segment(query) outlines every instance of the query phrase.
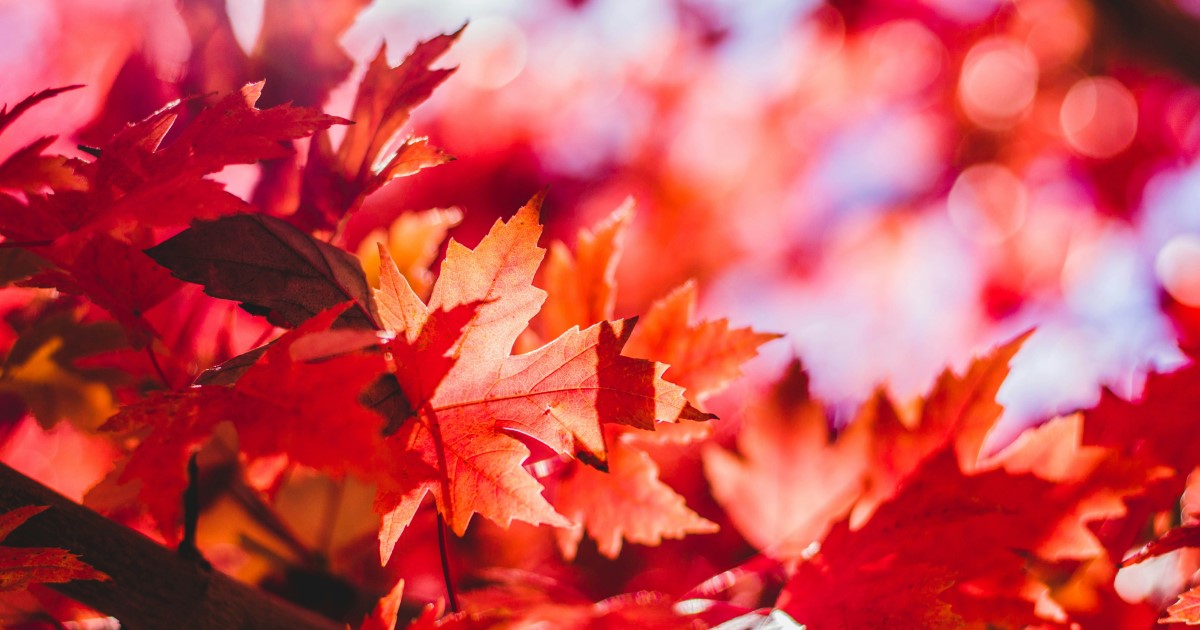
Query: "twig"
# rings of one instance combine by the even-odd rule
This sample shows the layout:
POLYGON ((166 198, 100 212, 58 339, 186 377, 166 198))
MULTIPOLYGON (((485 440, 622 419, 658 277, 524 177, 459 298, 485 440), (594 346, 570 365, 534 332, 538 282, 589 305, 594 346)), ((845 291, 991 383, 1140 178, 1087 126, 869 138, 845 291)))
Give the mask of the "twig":
POLYGON ((446 524, 440 512, 437 515, 437 527, 439 548, 441 559, 442 569, 451 613, 456 613, 461 611, 454 586, 450 567, 448 545, 447 541, 446 524))
POLYGON ((183 536, 177 548, 177 552, 183 557, 199 564, 202 569, 209 570, 211 566, 198 549, 196 535, 201 505, 199 487, 199 470, 197 460, 197 455, 194 451, 189 458, 187 467, 188 483, 183 496, 184 519, 183 526, 183 536))

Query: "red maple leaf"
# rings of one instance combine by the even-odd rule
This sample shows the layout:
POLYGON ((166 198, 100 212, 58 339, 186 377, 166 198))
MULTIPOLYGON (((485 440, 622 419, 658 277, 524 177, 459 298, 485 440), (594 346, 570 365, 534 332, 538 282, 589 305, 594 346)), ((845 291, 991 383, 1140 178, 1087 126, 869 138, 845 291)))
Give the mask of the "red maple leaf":
POLYGON ((568 560, 573 559, 585 529, 596 541, 599 553, 614 559, 620 551, 624 540, 636 544, 657 545, 665 538, 682 538, 686 535, 717 532, 718 526, 688 508, 684 498, 659 479, 659 468, 649 454, 635 447, 616 430, 609 433, 609 465, 605 471, 577 464, 563 470, 556 489, 554 507, 579 526, 559 531, 559 545, 568 560))
POLYGON ((819 627, 957 628, 969 621, 1016 624, 1038 623, 1025 574, 1025 556, 1036 554, 1088 488, 1055 484, 1030 475, 1014 475, 1001 470, 967 476, 961 472, 952 449, 946 448, 923 462, 892 499, 882 505, 860 529, 852 530, 847 519, 837 524, 821 544, 819 552, 800 566, 780 597, 779 606, 803 624, 819 627))
POLYGON ((561 241, 551 242, 548 255, 538 273, 536 284, 546 290, 547 298, 532 326, 544 340, 554 339, 573 326, 589 326, 595 323, 613 318, 616 290, 615 276, 627 229, 633 217, 633 204, 629 200, 592 229, 580 229, 573 250, 561 241))
MULTIPOLYGON (((149 228, 181 226, 196 218, 209 218, 246 210, 249 205, 206 176, 228 166, 288 155, 291 150, 281 142, 309 135, 344 120, 304 108, 282 106, 261 110, 254 107, 264 85, 260 81, 226 96, 204 110, 165 147, 162 142, 175 121, 180 104, 172 105, 117 133, 94 162, 70 161, 76 179, 46 195, 30 193, 24 203, 7 194, 0 194, 0 233, 10 240, 27 243, 55 267, 31 279, 30 284, 84 294, 128 327, 135 345, 144 344, 156 334, 142 315, 179 287, 140 250, 153 243, 149 228)), ((31 98, 33 100, 58 93, 54 90, 31 98)))
POLYGON ((289 460, 339 476, 351 471, 365 478, 374 470, 371 457, 383 419, 360 405, 359 396, 385 368, 381 355, 359 350, 375 343, 374 333, 362 331, 330 331, 330 326, 350 304, 321 313, 278 339, 244 372, 233 386, 206 385, 179 392, 158 393, 123 409, 102 428, 110 431, 131 432, 150 430, 124 468, 122 481, 142 480, 141 499, 166 537, 173 539, 179 517, 181 496, 186 482, 185 467, 189 454, 210 438, 217 424, 229 420, 237 430, 240 450, 252 459, 286 453, 289 460))
MULTIPOLYGON (((65 549, 55 548, 23 548, 2 546, 0 550, 0 591, 22 590, 35 583, 62 583, 77 580, 109 580, 109 576, 93 568, 65 549)), ((47 510, 50 506, 26 506, 0 514, 0 542, 4 541, 13 530, 35 515, 47 510)))
POLYGON ((866 517, 876 504, 890 496, 900 482, 927 457, 952 442, 961 468, 968 471, 977 469, 984 440, 1004 410, 995 400, 995 396, 1008 374, 1010 361, 1028 337, 1027 333, 976 359, 961 376, 948 369, 939 376, 930 393, 919 402, 919 410, 912 421, 906 422, 891 401, 880 394, 871 400, 865 413, 871 417, 873 443, 869 470, 867 491, 854 510, 857 518, 866 517))
MULTIPOLYGON (((55 136, 45 136, 19 149, 0 162, 0 190, 19 190, 28 193, 38 193, 48 189, 69 189, 82 187, 83 183, 70 166, 68 159, 62 156, 41 154, 58 138, 55 136)), ((76 85, 40 91, 27 97, 12 108, 0 108, 0 134, 24 112, 38 103, 62 93, 83 87, 76 85)), ((0 195, 0 200, 11 198, 6 195, 0 195)))
POLYGON ((449 156, 428 144, 426 138, 410 138, 391 151, 386 151, 415 108, 428 98, 434 89, 453 73, 453 69, 432 69, 428 66, 446 52, 461 34, 461 29, 455 33, 442 35, 418 44, 399 66, 392 68, 387 63, 386 44, 381 47, 360 83, 351 115, 355 125, 349 128, 335 151, 328 133, 315 135, 303 177, 300 201, 296 219, 303 226, 317 230, 326 230, 334 227, 348 214, 357 210, 365 197, 396 177, 409 175, 421 169, 450 161, 449 156))
POLYGON ((380 599, 376 606, 360 625, 358 630, 395 630, 399 608, 401 603, 404 587, 404 581, 400 580, 384 597, 380 599))

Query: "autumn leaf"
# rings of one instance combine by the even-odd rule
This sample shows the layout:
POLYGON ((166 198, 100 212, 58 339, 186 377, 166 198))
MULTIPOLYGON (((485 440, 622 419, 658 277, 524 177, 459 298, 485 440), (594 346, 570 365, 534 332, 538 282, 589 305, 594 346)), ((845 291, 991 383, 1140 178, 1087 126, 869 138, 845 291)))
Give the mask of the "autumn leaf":
MULTIPOLYGON (((1025 556, 1037 553, 1079 499, 1092 491, 1087 485, 1057 485, 1028 474, 1016 475, 1000 470, 965 476, 949 446, 924 461, 892 499, 882 504, 860 529, 851 529, 847 519, 835 525, 812 558, 800 565, 780 596, 779 607, 810 627, 958 628, 969 622, 1017 625, 1040 623, 1026 594, 1025 556)), ((1073 524, 1085 536, 1082 522, 1073 524)))
POLYGON ((1142 395, 1131 401, 1123 400, 1111 391, 1104 390, 1096 407, 1086 411, 1085 439, 1087 443, 1109 447, 1132 455, 1136 449, 1139 456, 1149 462, 1166 465, 1185 475, 1200 462, 1200 441, 1193 430, 1194 410, 1200 402, 1200 363, 1194 362, 1174 372, 1148 375, 1142 395))
POLYGON ((369 329, 377 328, 377 316, 365 277, 357 260, 346 252, 317 240, 282 220, 267 216, 246 214, 199 222, 176 236, 148 250, 149 256, 170 270, 175 277, 203 285, 206 293, 215 297, 240 301, 249 312, 266 315, 275 325, 295 327, 322 311, 349 300, 356 305, 343 315, 339 325, 369 329))
POLYGON ((714 496, 749 543, 767 555, 783 559, 798 559, 809 545, 820 541, 833 523, 846 515, 866 488, 871 435, 865 422, 852 422, 843 432, 835 435, 822 404, 809 396, 808 379, 798 362, 793 362, 766 401, 747 409, 737 436, 738 454, 711 443, 703 451, 704 470, 714 496))
POLYGON ((359 404, 360 393, 385 369, 381 355, 360 350, 377 342, 373 332, 329 330, 331 325, 352 305, 346 304, 319 314, 275 341, 241 376, 233 386, 208 385, 177 392, 159 392, 120 410, 102 429, 124 433, 149 432, 130 457, 121 478, 123 482, 142 480, 141 499, 167 538, 174 538, 186 476, 183 472, 189 455, 210 438, 218 423, 230 421, 238 432, 240 450, 251 459, 284 454, 292 461, 339 477, 349 472, 368 477, 382 419, 359 404))
POLYGON ((44 270, 19 283, 20 286, 54 288, 65 293, 85 296, 98 306, 108 311, 130 334, 130 339, 135 346, 142 347, 158 334, 146 318, 146 313, 162 302, 182 285, 139 249, 106 234, 100 234, 86 240, 79 251, 72 256, 69 263, 60 262, 60 268, 44 270))
POLYGON ((412 174, 423 168, 437 165, 452 159, 422 138, 410 138, 391 151, 385 150, 409 118, 413 109, 429 98, 433 90, 453 73, 453 69, 430 69, 430 64, 443 55, 461 34, 461 29, 455 33, 441 35, 418 44, 399 66, 389 68, 385 43, 370 63, 359 86, 350 118, 356 123, 349 128, 335 152, 329 134, 319 134, 314 138, 303 177, 300 204, 295 218, 305 227, 320 230, 332 229, 349 213, 357 209, 365 197, 396 177, 412 174))
MULTIPOLYGON (((614 559, 621 551, 623 537, 640 544, 657 545, 665 538, 681 538, 688 533, 712 533, 717 526, 688 508, 680 495, 658 478, 659 467, 644 449, 648 444, 687 443, 708 436, 710 424, 685 419, 657 427, 652 434, 636 427, 608 426, 607 443, 620 445, 620 462, 604 471, 594 470, 577 461, 566 463, 556 475, 558 484, 551 500, 556 508, 576 521, 577 526, 557 532, 558 545, 565 559, 572 559, 585 532, 597 541, 600 553, 614 559), (590 500, 603 495, 607 501, 590 500)), ((552 242, 549 255, 539 271, 537 282, 548 290, 547 302, 522 341, 557 336, 574 326, 586 326, 612 318, 616 295, 615 275, 627 229, 633 218, 633 202, 627 201, 592 229, 580 229, 573 250, 561 241, 552 242)), ((683 318, 663 318, 656 304, 638 323, 621 354, 670 364, 668 357, 654 354, 660 349, 650 347, 659 337, 685 331, 692 325, 690 308, 685 310, 683 318), (642 338, 640 354, 634 351, 633 340, 642 338), (643 334, 648 319, 651 333, 643 334)), ((664 380, 676 383, 668 375, 680 373, 673 364, 663 375, 664 380)), ((723 387, 726 383, 713 383, 712 393, 723 387)), ((752 351, 743 361, 755 355, 752 351)))
POLYGON ((1105 542, 1111 554, 1118 559, 1131 547, 1146 542, 1144 534, 1146 520, 1156 512, 1174 509, 1187 483, 1187 476, 1200 461, 1200 442, 1194 437, 1194 410, 1200 401, 1197 396, 1200 368, 1193 363, 1174 372, 1148 375, 1142 394, 1134 401, 1124 400, 1107 390, 1103 391, 1098 405, 1083 412, 1085 418, 1083 439, 1085 444, 1104 447, 1147 470, 1164 467, 1171 473, 1144 492, 1141 499, 1131 503, 1128 515, 1104 524, 1109 536, 1105 542))
POLYGON ((1028 332, 976 359, 961 376, 948 369, 939 376, 929 394, 920 401, 914 422, 905 420, 908 415, 900 413, 890 399, 878 393, 869 403, 873 438, 866 493, 855 508, 855 518, 864 518, 881 501, 887 498, 908 474, 915 470, 924 459, 950 442, 954 444, 960 466, 967 471, 978 469, 983 441, 1003 412, 1003 408, 995 401, 995 396, 1008 374, 1009 363, 1028 337, 1028 332))
POLYGON ((599 466, 608 460, 601 428, 608 421, 650 429, 658 422, 709 418, 684 401, 681 389, 660 379, 667 366, 620 355, 631 328, 630 322, 602 322, 583 331, 573 328, 548 345, 528 354, 509 356, 514 342, 541 306, 545 294, 531 284, 544 250, 537 248, 539 195, 506 223, 499 221, 473 251, 452 241, 428 305, 419 300, 386 255, 379 296, 381 318, 398 334, 388 347, 397 365, 397 377, 418 415, 389 439, 395 470, 401 473, 380 495, 387 514, 381 537, 381 555, 385 558, 424 496, 431 493, 450 527, 461 536, 475 512, 505 526, 513 519, 564 526, 569 524, 541 495, 542 486, 521 467, 532 453, 513 433, 525 435, 562 456, 581 457, 599 466), (416 471, 435 471, 434 477, 423 476, 416 471))
MULTIPOLYGON (((65 549, 55 548, 25 548, 0 546, 0 592, 22 590, 32 584, 43 583, 62 583, 78 580, 110 580, 109 576, 93 568, 65 549)), ((46 510, 50 506, 26 506, 0 514, 0 542, 7 538, 12 531, 23 524, 30 518, 46 510)))
POLYGON ((615 275, 626 231, 633 217, 633 201, 628 200, 593 229, 580 229, 573 251, 560 241, 555 241, 551 244, 548 255, 539 272, 536 284, 547 291, 547 299, 535 322, 535 326, 542 339, 554 339, 573 326, 585 327, 612 318, 616 295, 615 275))
POLYGON ((1183 623, 1189 625, 1200 625, 1200 587, 1195 587, 1181 594, 1176 602, 1167 608, 1167 616, 1159 619, 1159 623, 1183 623))
MULTIPOLYGON (((205 177, 231 164, 246 164, 290 154, 290 149, 280 142, 306 136, 344 120, 304 108, 282 106, 261 110, 254 107, 264 84, 250 84, 207 107, 168 144, 161 146, 177 117, 178 102, 125 129, 104 146, 99 157, 91 163, 73 162, 77 174, 87 182, 83 189, 57 190, 46 198, 31 198, 27 207, 17 204, 0 204, 0 233, 23 240, 69 238, 80 242, 99 230, 120 237, 137 227, 185 225, 195 218, 210 218, 246 210, 248 204, 205 177)), ((54 260, 62 265, 65 254, 59 254, 54 260)), ((79 246, 66 244, 67 252, 79 246)))
POLYGON ((0 163, 0 189, 20 190, 28 194, 39 193, 49 189, 67 190, 78 189, 85 184, 70 166, 68 158, 60 155, 44 155, 43 152, 52 145, 57 138, 52 135, 38 139, 13 153, 0 163))
POLYGON ((714 533, 719 529, 716 524, 698 515, 686 506, 685 499, 660 480, 658 467, 650 456, 619 438, 610 441, 608 471, 600 471, 588 466, 574 465, 565 471, 556 488, 554 506, 560 513, 580 525, 571 528, 558 530, 559 544, 567 560, 573 560, 584 530, 596 541, 599 552, 606 557, 615 558, 620 552, 623 540, 633 543, 654 546, 660 544, 663 539, 678 539, 690 534, 714 533))
POLYGON ((24 202, 0 193, 0 233, 10 240, 37 246, 37 253, 54 266, 27 280, 29 285, 82 294, 110 312, 129 330, 134 345, 144 345, 158 333, 145 321, 144 314, 180 286, 139 250, 152 243, 149 228, 181 226, 196 218, 209 218, 246 210, 247 204, 205 176, 232 164, 251 163, 291 152, 280 142, 309 135, 342 120, 308 109, 284 106, 261 110, 254 107, 262 88, 261 81, 224 97, 202 112, 168 144, 162 145, 178 114, 179 102, 121 131, 107 144, 94 162, 73 161, 69 164, 80 181, 44 194, 27 194, 24 202))
POLYGON ((654 303, 642 318, 626 350, 627 355, 662 362, 671 366, 664 378, 685 388, 691 400, 701 401, 721 390, 741 375, 741 365, 757 356, 759 346, 782 336, 777 334, 756 332, 750 328, 730 328, 727 320, 723 319, 693 323, 698 292, 695 283, 689 281, 654 303))
MULTIPOLYGON (((66 157, 55 155, 43 155, 43 151, 56 140, 57 136, 47 136, 38 139, 12 153, 0 163, 0 190, 16 190, 28 193, 38 193, 48 189, 77 189, 83 186, 83 180, 75 174, 66 157)), ((63 93, 84 87, 78 84, 64 87, 43 90, 31 95, 18 103, 10 111, 6 106, 0 109, 0 134, 27 110, 39 103, 63 93)), ((0 199, 12 198, 0 192, 0 199)))
POLYGON ((395 219, 387 231, 375 230, 364 237, 357 252, 369 282, 373 286, 378 286, 382 269, 379 246, 385 247, 397 268, 417 295, 423 298, 427 297, 434 278, 429 268, 449 230, 461 223, 463 215, 457 208, 428 210, 421 212, 406 212, 395 219))

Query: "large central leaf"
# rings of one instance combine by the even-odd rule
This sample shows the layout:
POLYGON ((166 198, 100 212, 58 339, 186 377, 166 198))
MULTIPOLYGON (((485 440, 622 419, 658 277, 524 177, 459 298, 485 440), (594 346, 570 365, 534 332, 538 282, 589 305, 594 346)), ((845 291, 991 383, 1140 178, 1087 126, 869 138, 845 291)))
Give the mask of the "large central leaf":
POLYGON ((584 330, 572 328, 546 346, 525 355, 510 356, 514 342, 540 308, 546 294, 531 283, 545 251, 537 246, 539 197, 534 199, 506 223, 499 220, 474 251, 452 241, 428 306, 418 298, 385 253, 378 300, 381 322, 398 335, 389 345, 398 380, 416 415, 386 442, 393 470, 389 483, 381 485, 380 508, 388 512, 380 536, 384 561, 426 494, 433 494, 439 511, 457 534, 464 533, 473 514, 479 513, 504 526, 514 519, 563 526, 571 524, 542 497, 542 485, 522 467, 532 452, 514 433, 524 434, 563 457, 578 457, 602 469, 607 459, 602 423, 617 423, 650 429, 658 422, 711 418, 685 402, 682 389, 661 379, 665 365, 620 355, 632 329, 631 321, 602 322, 584 330))

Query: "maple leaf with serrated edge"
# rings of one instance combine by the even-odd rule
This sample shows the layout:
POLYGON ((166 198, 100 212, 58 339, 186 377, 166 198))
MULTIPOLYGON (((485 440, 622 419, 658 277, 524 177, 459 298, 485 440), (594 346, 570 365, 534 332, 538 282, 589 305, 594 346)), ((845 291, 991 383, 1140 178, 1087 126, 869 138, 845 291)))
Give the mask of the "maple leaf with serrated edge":
POLYGON ((915 469, 922 460, 948 443, 953 443, 962 468, 969 471, 977 468, 983 442, 1003 412, 1003 408, 994 400, 1009 371, 1009 363, 1031 333, 1025 333, 973 361, 961 376, 948 369, 939 376, 929 394, 920 401, 914 424, 906 423, 888 398, 879 392, 867 403, 873 437, 866 492, 854 509, 856 521, 866 517, 876 505, 890 496, 902 479, 915 469))
POLYGON ((959 628, 969 621, 1019 626, 1045 622, 1036 615, 1029 594, 1037 582, 1026 573, 1026 558, 1037 554, 1068 522, 1079 535, 1088 535, 1083 523, 1071 519, 1079 502, 1093 495, 1096 489, 1089 480, 1074 484, 1058 484, 1030 475, 997 470, 968 475, 959 468, 953 448, 948 445, 928 458, 906 479, 895 496, 879 506, 870 519, 858 529, 851 529, 849 519, 837 523, 820 545, 820 551, 799 566, 781 594, 777 605, 805 625, 823 627, 959 628))
POLYGON ((196 218, 210 218, 247 209, 246 202, 225 191, 219 183, 203 178, 232 164, 246 164, 287 155, 292 151, 282 141, 304 137, 345 120, 308 109, 283 105, 263 110, 254 107, 264 85, 259 81, 225 96, 200 112, 170 143, 160 146, 176 120, 179 103, 173 104, 124 129, 103 147, 99 157, 91 163, 74 162, 76 173, 88 182, 83 190, 59 190, 43 200, 33 200, 24 208, 0 204, 0 232, 12 238, 85 240, 98 230, 120 235, 134 228, 184 225, 196 218))
POLYGON ((1200 625, 1200 587, 1195 587, 1181 594, 1175 603, 1167 607, 1167 616, 1159 619, 1159 623, 1183 623, 1189 625, 1200 625))
POLYGON ((238 432, 240 450, 252 459, 285 453, 292 462, 315 468, 338 478, 349 472, 369 479, 382 418, 360 405, 358 396, 386 368, 380 353, 361 350, 377 344, 374 332, 329 330, 332 323, 352 305, 348 303, 321 313, 274 341, 231 387, 210 384, 178 392, 161 392, 123 408, 101 428, 116 432, 150 431, 131 456, 121 476, 121 481, 141 480, 140 498, 167 538, 174 539, 180 508, 179 499, 186 483, 185 466, 190 453, 208 440, 217 424, 229 420, 238 432))
POLYGON ((384 151, 409 118, 413 109, 429 98, 433 90, 453 73, 454 69, 430 69, 430 65, 445 53, 461 34, 460 30, 453 33, 441 35, 420 43, 396 68, 388 67, 385 43, 370 63, 358 89, 351 115, 356 124, 348 129, 335 152, 328 133, 315 135, 303 176, 300 203, 296 218, 305 227, 321 230, 330 229, 359 207, 365 197, 396 177, 409 175, 421 169, 447 162, 452 158, 433 146, 424 138, 409 138, 385 156, 384 151))
POLYGON ((1166 466, 1173 473, 1153 488, 1147 488, 1140 501, 1132 502, 1127 516, 1102 524, 1108 536, 1105 542, 1110 554, 1118 559, 1131 548, 1145 542, 1145 522, 1156 512, 1175 509, 1180 495, 1187 485, 1187 476, 1200 462, 1200 442, 1194 429, 1196 408, 1200 401, 1200 365, 1194 362, 1173 372, 1150 374, 1141 395, 1134 400, 1124 400, 1105 388, 1095 407, 1085 410, 1084 443, 1106 447, 1147 468, 1166 466))
POLYGON ((247 204, 205 176, 228 166, 288 155, 291 150, 281 142, 302 137, 344 120, 312 110, 284 105, 262 110, 254 107, 262 88, 262 82, 250 84, 207 107, 171 142, 161 147, 177 116, 178 102, 123 130, 107 143, 97 159, 89 163, 76 160, 69 163, 82 184, 55 189, 49 195, 29 194, 25 204, 8 195, 0 195, 0 233, 7 238, 38 245, 37 253, 55 266, 29 280, 29 284, 83 294, 127 326, 134 345, 144 345, 157 334, 142 315, 179 287, 139 250, 153 243, 150 228, 181 226, 196 218, 209 218, 249 209, 247 204))
MULTIPOLYGON (((57 135, 40 138, 16 151, 0 162, 0 190, 19 190, 28 194, 42 192, 47 188, 60 189, 79 189, 85 184, 71 167, 68 159, 63 156, 41 154, 57 139, 57 135)), ((0 109, 0 134, 24 112, 41 102, 63 93, 84 87, 79 84, 40 91, 20 101, 10 111, 6 106, 0 109)), ((8 195, 0 193, 0 201, 20 204, 8 195)))
MULTIPOLYGON (((718 527, 689 509, 680 495, 659 479, 659 467, 643 449, 649 443, 687 443, 707 437, 709 424, 683 420, 657 428, 653 433, 616 425, 607 427, 608 443, 619 445, 621 459, 602 472, 570 461, 556 474, 558 484, 551 499, 557 509, 577 522, 577 526, 557 531, 558 546, 566 559, 573 559, 585 531, 596 540, 601 554, 615 558, 621 550, 623 537, 640 544, 657 545, 665 538, 677 538, 696 533, 713 533, 718 527), (602 495, 607 501, 591 500, 602 495)), ((524 336, 527 343, 533 338, 551 336, 572 326, 584 326, 611 318, 616 296, 615 274, 627 230, 633 218, 632 201, 625 202, 593 229, 580 229, 573 251, 559 240, 551 244, 550 254, 539 271, 539 283, 548 290, 547 302, 530 328, 538 333, 524 336)), ((699 329, 727 331, 725 322, 702 322, 694 328, 691 320, 694 292, 668 303, 683 304, 683 308, 664 308, 663 301, 656 302, 640 320, 622 354, 667 363, 680 355, 669 351, 673 339, 699 329)), ((692 378, 724 372, 736 375, 738 364, 754 356, 756 346, 776 336, 760 335, 739 357, 710 353, 707 362, 696 361, 684 366, 671 365, 662 378, 683 386, 692 378)), ((727 378, 710 379, 706 393, 714 393, 729 383, 727 378)))
POLYGON ((380 540, 384 561, 426 494, 432 494, 438 509, 455 533, 463 534, 473 514, 479 513, 504 526, 514 519, 563 527, 570 524, 541 496, 542 485, 521 467, 531 452, 513 433, 525 435, 561 456, 579 457, 601 467, 608 460, 601 425, 610 422, 650 429, 657 423, 711 418, 685 402, 681 389, 660 379, 667 366, 620 355, 631 328, 629 321, 602 322, 585 330, 573 328, 545 346, 527 354, 510 356, 512 345, 541 307, 545 293, 531 284, 544 251, 536 245, 541 229, 537 217, 543 197, 538 195, 508 222, 498 221, 473 251, 452 240, 427 306, 416 296, 385 253, 378 302, 382 322, 398 334, 387 346, 396 364, 396 376, 415 413, 388 441, 394 479, 381 485, 378 506, 385 514, 380 540))
POLYGON ((769 557, 797 560, 810 544, 821 540, 833 523, 846 515, 865 489, 871 436, 866 422, 854 421, 835 437, 823 406, 809 396, 808 380, 798 361, 793 361, 767 400, 747 409, 737 436, 738 454, 711 443, 702 452, 705 473, 714 496, 746 540, 769 557))
MULTIPOLYGON (((633 201, 628 200, 592 229, 580 229, 573 250, 560 240, 551 243, 546 260, 540 269, 535 283, 547 291, 547 299, 533 324, 542 339, 553 339, 574 326, 587 326, 612 318, 616 296, 615 275, 627 229, 633 217, 633 201)), ((642 317, 639 328, 646 323, 642 317)))
POLYGON ((641 319, 626 349, 628 356, 651 359, 671 365, 664 378, 686 388, 689 399, 701 401, 724 388, 741 375, 740 366, 756 356, 761 345, 783 336, 778 334, 757 332, 749 328, 730 328, 727 320, 723 319, 693 323, 697 297, 697 287, 693 281, 689 281, 654 303, 641 319))
POLYGON ((610 438, 609 464, 606 472, 588 466, 576 465, 564 470, 556 488, 554 505, 564 516, 582 525, 558 531, 559 545, 567 560, 573 560, 585 528, 596 541, 599 552, 606 557, 614 558, 620 553, 623 539, 634 544, 657 545, 665 538, 681 538, 689 534, 715 533, 719 527, 688 508, 684 498, 660 480, 658 467, 648 453, 632 446, 618 434, 610 438))
MULTIPOLYGON (((93 568, 65 549, 55 548, 25 548, 0 546, 0 592, 22 590, 35 583, 63 583, 78 580, 110 580, 109 576, 93 568)), ((0 514, 0 542, 4 541, 12 531, 23 524, 30 518, 46 510, 50 506, 25 506, 0 514)))

